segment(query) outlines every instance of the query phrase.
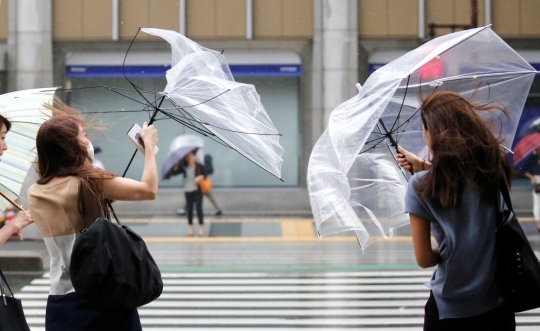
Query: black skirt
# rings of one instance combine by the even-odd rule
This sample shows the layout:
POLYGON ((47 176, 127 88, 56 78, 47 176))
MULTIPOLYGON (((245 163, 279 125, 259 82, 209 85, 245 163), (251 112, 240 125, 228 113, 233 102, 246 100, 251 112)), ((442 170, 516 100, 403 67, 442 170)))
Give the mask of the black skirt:
POLYGON ((46 310, 46 331, 142 331, 142 329, 137 309, 123 310, 114 310, 92 307, 86 303, 83 296, 75 292, 62 295, 49 295, 46 310))

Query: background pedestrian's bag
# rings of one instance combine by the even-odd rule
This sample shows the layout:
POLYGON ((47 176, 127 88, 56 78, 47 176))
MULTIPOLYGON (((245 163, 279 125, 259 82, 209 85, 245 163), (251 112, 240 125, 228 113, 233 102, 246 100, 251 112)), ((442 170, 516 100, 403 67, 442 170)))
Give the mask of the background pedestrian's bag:
POLYGON ((212 183, 209 176, 199 181, 199 186, 201 190, 202 194, 204 194, 210 191, 212 187, 212 183))
POLYGON ((1 293, 0 308, 0 331, 31 331, 26 321, 22 306, 20 300, 15 298, 11 289, 2 271, 0 269, 0 289, 1 293), (12 296, 8 296, 5 291, 6 286, 12 296))
POLYGON ((206 176, 212 175, 214 171, 213 164, 213 159, 211 155, 207 154, 204 157, 204 168, 206 176))
POLYGON ((517 219, 513 210, 508 189, 505 182, 501 180, 500 187, 506 206, 499 217, 498 224, 496 231, 496 240, 498 259, 498 264, 497 275, 502 281, 504 287, 506 300, 515 312, 520 312, 540 307, 540 264, 531 247, 517 219))
POLYGON ((76 239, 71 256, 70 273, 71 280, 76 291, 84 296, 88 303, 102 308, 121 309, 132 309, 146 304, 158 298, 162 294, 163 284, 159 269, 147 248, 146 244, 140 236, 124 225, 113 223, 103 216, 97 220, 76 239))
POLYGON ((540 193, 540 184, 533 184, 533 189, 535 193, 540 193))

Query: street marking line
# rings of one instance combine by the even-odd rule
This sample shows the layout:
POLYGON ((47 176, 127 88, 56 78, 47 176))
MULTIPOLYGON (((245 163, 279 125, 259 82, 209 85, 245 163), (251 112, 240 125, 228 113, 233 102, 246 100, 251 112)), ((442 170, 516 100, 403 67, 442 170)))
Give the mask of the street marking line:
MULTIPOLYGON (((293 236, 293 234, 297 233, 297 228, 291 228, 286 230, 288 236, 283 235, 282 231, 282 237, 143 237, 144 241, 148 243, 174 243, 187 242, 191 243, 196 242, 206 243, 217 242, 231 242, 235 243, 242 242, 313 242, 319 241, 324 242, 357 242, 357 237, 324 237, 321 239, 315 236, 311 237, 305 237, 293 236)), ((379 240, 375 243, 386 242, 408 242, 412 241, 412 237, 408 236, 396 236, 390 239, 379 240)))

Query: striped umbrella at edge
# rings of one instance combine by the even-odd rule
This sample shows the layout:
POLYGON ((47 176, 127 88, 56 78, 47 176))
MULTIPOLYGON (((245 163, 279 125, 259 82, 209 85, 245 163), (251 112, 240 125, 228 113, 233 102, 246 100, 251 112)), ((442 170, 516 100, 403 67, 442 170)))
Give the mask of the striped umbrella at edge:
MULTIPOLYGON (((12 124, 11 130, 7 134, 5 140, 8 148, 1 157, 0 168, 0 190, 8 197, 14 200, 20 196, 23 182, 29 170, 37 156, 36 143, 35 139, 39 128, 41 124, 52 116, 51 111, 43 107, 44 103, 52 103, 55 91, 54 87, 46 89, 41 89, 23 90, 0 95, 0 114, 8 119, 12 124)), ((4 199, 0 199, 0 209, 3 210, 11 203, 4 199)))

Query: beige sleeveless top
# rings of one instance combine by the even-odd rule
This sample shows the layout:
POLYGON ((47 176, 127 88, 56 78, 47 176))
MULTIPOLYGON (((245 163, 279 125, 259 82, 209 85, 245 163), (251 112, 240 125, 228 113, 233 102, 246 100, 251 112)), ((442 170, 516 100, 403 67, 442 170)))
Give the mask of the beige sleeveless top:
POLYGON ((50 256, 50 276, 51 286, 49 295, 61 295, 74 291, 69 274, 70 257, 75 240, 79 232, 94 222, 100 215, 98 203, 94 198, 85 198, 86 217, 79 212, 78 203, 80 180, 76 177, 68 177, 56 178, 44 185, 35 184, 30 187, 27 194, 29 206, 33 220, 38 227, 43 237, 50 256))

